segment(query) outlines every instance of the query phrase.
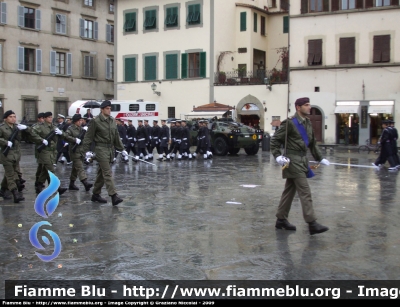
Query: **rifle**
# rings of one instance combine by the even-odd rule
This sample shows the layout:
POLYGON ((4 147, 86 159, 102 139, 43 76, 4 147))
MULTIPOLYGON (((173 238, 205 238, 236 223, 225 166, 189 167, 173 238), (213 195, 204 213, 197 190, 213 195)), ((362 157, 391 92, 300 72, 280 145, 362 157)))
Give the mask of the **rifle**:
MULTIPOLYGON (((78 136, 76 137, 78 138, 82 141, 85 135, 86 131, 86 130, 82 128, 82 129, 78 136)), ((76 149, 77 148, 79 144, 75 143, 73 147, 72 148, 72 152, 75 153, 76 149)))
MULTIPOLYGON (((17 136, 19 131, 18 127, 15 127, 13 131, 8 140, 9 141, 13 144, 16 137, 17 136)), ((8 146, 4 149, 3 154, 3 155, 7 157, 8 154, 11 147, 8 146)), ((27 124, 26 117, 25 115, 20 123, 21 124, 25 124, 26 122, 27 124)))
MULTIPOLYGON (((43 139, 47 140, 49 145, 55 134, 55 130, 52 130, 51 132, 47 134, 47 136, 43 139)), ((46 145, 42 143, 42 144, 37 147, 37 151, 40 153, 46 146, 46 145)), ((64 120, 64 122, 58 125, 57 128, 61 130, 62 130, 66 122, 64 120)))

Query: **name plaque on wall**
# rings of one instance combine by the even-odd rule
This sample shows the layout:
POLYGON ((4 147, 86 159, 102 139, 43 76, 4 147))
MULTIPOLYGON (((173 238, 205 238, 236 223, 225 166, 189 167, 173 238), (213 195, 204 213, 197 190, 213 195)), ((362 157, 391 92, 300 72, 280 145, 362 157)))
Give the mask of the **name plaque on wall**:
POLYGON ((361 119, 360 124, 361 122, 361 128, 367 128, 367 122, 368 110, 368 106, 361 106, 361 119))

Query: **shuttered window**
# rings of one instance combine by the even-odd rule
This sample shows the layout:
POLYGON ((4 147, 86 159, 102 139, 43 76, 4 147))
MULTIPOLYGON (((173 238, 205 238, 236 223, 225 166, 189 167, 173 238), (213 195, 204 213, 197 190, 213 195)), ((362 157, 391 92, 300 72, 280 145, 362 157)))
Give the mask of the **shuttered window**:
POLYGON ((265 25, 266 25, 265 21, 265 17, 263 16, 261 16, 260 32, 262 36, 265 36, 266 34, 266 30, 265 25))
POLYGON ((136 66, 137 68, 136 62, 136 58, 125 58, 124 63, 124 81, 127 82, 131 82, 136 81, 136 66))
POLYGON ((355 64, 355 38, 353 37, 349 37, 347 38, 340 38, 339 59, 339 64, 355 64))
POLYGON ((156 80, 157 76, 156 56, 147 56, 145 57, 144 66, 145 64, 144 73, 144 80, 147 81, 152 80, 156 80))
POLYGON ((106 24, 106 41, 110 43, 113 43, 114 41, 114 25, 106 24))
POLYGON ((182 66, 181 73, 181 77, 182 79, 189 78, 196 78, 200 77, 205 78, 206 76, 206 52, 200 52, 198 53, 189 53, 187 54, 185 53, 181 55, 182 66))
POLYGON ((242 32, 246 31, 247 16, 246 12, 241 12, 240 15, 240 31, 242 32))
POLYGON ((148 30, 152 29, 156 29, 157 24, 156 17, 156 10, 147 10, 149 11, 145 11, 145 18, 144 25, 144 29, 148 30))
POLYGON ((114 78, 114 59, 108 58, 106 60, 106 79, 109 80, 113 80, 114 78))
POLYGON ((192 5, 189 5, 188 7, 188 11, 187 22, 189 25, 200 24, 201 20, 201 10, 200 4, 196 4, 192 5))
POLYGON ((166 54, 165 60, 166 68, 165 66, 166 74, 166 79, 177 79, 178 77, 178 55, 176 54, 168 54, 167 56, 166 54))
POLYGON ((0 70, 2 70, 2 44, 0 44, 0 70))
POLYGON ((3 24, 7 24, 7 4, 8 3, 2 2, 0 4, 0 23, 3 24))
POLYGON ((67 19, 66 15, 60 14, 56 14, 55 17, 55 23, 56 27, 55 32, 61 34, 67 34, 67 19))
POLYGON ((124 31, 127 32, 136 32, 136 13, 134 12, 130 12, 132 13, 126 13, 125 16, 124 31))
POLYGON ((41 11, 36 9, 31 8, 22 6, 18 6, 18 26, 21 27, 29 28, 39 30, 41 29, 41 11))
POLYGON ((309 40, 308 43, 308 57, 307 61, 309 66, 320 65, 322 65, 322 39, 318 39, 316 40, 309 40))
POLYGON ((289 1, 287 0, 281 0, 280 2, 280 6, 281 10, 286 11, 290 10, 289 9, 289 1))
POLYGON ((283 19, 283 33, 289 33, 289 18, 288 16, 284 16, 283 19))
POLYGON ((258 18, 257 14, 255 12, 254 14, 253 27, 253 31, 256 32, 257 32, 258 18))
POLYGON ((382 35, 378 36, 374 36, 373 57, 373 61, 374 63, 385 62, 390 62, 390 35, 382 35))
POLYGON ((178 26, 178 8, 176 7, 166 8, 166 16, 165 23, 166 27, 174 27, 178 26))
POLYGON ((85 55, 84 58, 84 76, 87 77, 94 77, 94 57, 89 55, 85 55))

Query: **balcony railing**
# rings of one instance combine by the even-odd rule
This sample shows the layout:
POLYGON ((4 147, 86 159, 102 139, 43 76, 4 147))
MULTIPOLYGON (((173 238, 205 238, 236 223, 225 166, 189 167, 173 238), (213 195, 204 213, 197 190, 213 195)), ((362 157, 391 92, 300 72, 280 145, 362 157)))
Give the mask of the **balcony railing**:
POLYGON ((214 85, 218 86, 227 85, 257 85, 268 84, 287 83, 287 71, 285 70, 282 71, 273 69, 275 70, 269 71, 264 70, 250 71, 236 71, 238 70, 227 72, 218 72, 214 74, 214 85))

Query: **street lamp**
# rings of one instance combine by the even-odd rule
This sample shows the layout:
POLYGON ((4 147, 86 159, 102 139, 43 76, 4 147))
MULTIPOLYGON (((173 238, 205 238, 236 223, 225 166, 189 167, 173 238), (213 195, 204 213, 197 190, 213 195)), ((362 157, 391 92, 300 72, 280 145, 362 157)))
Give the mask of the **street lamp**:
POLYGON ((159 97, 161 94, 161 92, 157 91, 156 92, 157 86, 154 82, 151 86, 151 88, 155 94, 157 94, 159 97))

